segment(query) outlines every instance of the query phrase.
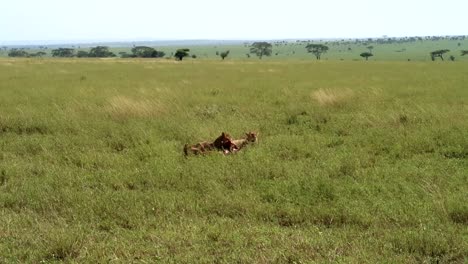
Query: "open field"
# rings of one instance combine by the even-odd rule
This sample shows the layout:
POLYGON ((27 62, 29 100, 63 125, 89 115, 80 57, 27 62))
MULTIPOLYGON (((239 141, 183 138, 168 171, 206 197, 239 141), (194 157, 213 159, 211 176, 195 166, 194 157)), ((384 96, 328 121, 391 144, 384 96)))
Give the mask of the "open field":
MULTIPOLYGON (((468 61, 468 56, 461 56, 461 50, 468 50, 468 37, 463 40, 453 40, 447 39, 435 40, 427 40, 411 42, 395 43, 377 43, 373 42, 367 43, 365 41, 355 42, 355 40, 337 41, 316 41, 315 43, 325 44, 331 49, 322 55, 322 60, 329 60, 360 61, 365 60, 358 55, 368 51, 367 46, 374 46, 372 53, 375 55, 368 60, 377 61, 431 61, 430 52, 442 49, 448 49, 451 51, 443 55, 448 62, 450 56, 454 56, 456 61, 468 61)), ((245 44, 233 45, 214 44, 212 45, 190 45, 190 44, 179 46, 154 46, 147 44, 158 50, 165 52, 166 57, 173 59, 173 53, 179 48, 190 48, 190 55, 197 55, 196 60, 215 60, 221 58, 215 53, 230 50, 227 60, 244 60, 255 61, 259 59, 251 53, 247 58, 250 46, 245 44)), ((307 52, 305 47, 307 43, 293 41, 285 43, 271 41, 273 45, 271 57, 263 57, 263 60, 315 60, 313 54, 307 52)), ((111 51, 118 56, 120 52, 124 52, 131 53, 131 43, 127 43, 128 47, 111 47, 111 51)), ((78 50, 88 51, 90 50, 77 44, 66 46, 78 50)), ((4 49, 0 49, 0 57, 7 57, 9 51, 4 49)), ((32 48, 30 50, 26 46, 26 50, 31 53, 37 52, 42 50, 32 48)), ((50 47, 45 51, 50 56, 50 50, 58 47, 50 47)), ((192 58, 187 58, 187 60, 192 60, 192 58)))
MULTIPOLYGON (((412 61, 431 61, 429 52, 440 49, 448 49, 451 51, 444 55, 445 60, 448 61, 450 56, 454 56, 456 61, 468 61, 468 56, 461 56, 461 50, 468 50, 468 39, 465 40, 456 40, 420 41, 412 43, 403 43, 381 44, 373 43, 369 44, 361 43, 342 44, 338 42, 332 42, 325 44, 331 49, 322 55, 322 60, 331 60, 360 61, 365 60, 358 55, 369 50, 365 47, 372 45, 374 48, 371 52, 375 55, 368 60, 383 61, 407 61, 408 59, 412 61)), ((249 53, 249 46, 236 45, 226 46, 218 45, 216 46, 196 46, 190 47, 192 54, 196 54, 198 59, 202 58, 215 59, 220 57, 216 55, 216 51, 230 50, 231 52, 228 58, 233 59, 240 59, 259 60, 253 53, 249 59, 246 54, 249 53)), ((291 60, 315 60, 314 55, 306 51, 306 43, 290 43, 286 45, 273 45, 272 53, 272 57, 264 57, 263 60, 276 60, 280 59, 291 60)), ((163 50, 169 55, 175 50, 174 47, 160 47, 159 49, 163 50)), ((325 41, 314 43, 325 43, 325 41)))
POLYGON ((3 59, 0 66, 0 263, 45 263, 62 261, 70 263, 152 263, 324 263, 467 263, 468 252, 468 64, 464 62, 390 62, 242 60, 233 61, 193 60, 178 62, 172 60, 80 59, 3 59), (182 153, 182 145, 215 138, 224 130, 237 137, 250 130, 259 131, 259 142, 234 155, 226 156, 218 154, 185 158, 182 153))

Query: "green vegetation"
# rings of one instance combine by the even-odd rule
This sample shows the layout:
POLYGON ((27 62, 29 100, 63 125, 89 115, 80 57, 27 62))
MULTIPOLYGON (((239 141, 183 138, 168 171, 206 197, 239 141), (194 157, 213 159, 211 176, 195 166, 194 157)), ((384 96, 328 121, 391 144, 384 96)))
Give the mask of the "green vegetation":
POLYGON ((431 57, 431 60, 434 61, 435 61, 435 58, 439 57, 443 62, 444 58, 443 60, 443 54, 444 54, 450 51, 451 50, 445 49, 441 50, 437 50, 430 53, 431 57))
POLYGON ((329 49, 329 47, 325 45, 321 44, 308 44, 306 47, 306 48, 309 53, 313 53, 315 55, 317 60, 320 60, 322 54, 327 52, 329 49))
POLYGON ((188 57, 190 55, 189 53, 190 49, 186 48, 182 48, 184 49, 178 49, 174 55, 174 56, 177 60, 182 61, 184 57, 188 57))
POLYGON ((9 51, 8 54, 9 57, 28 57, 29 55, 26 51, 18 49, 13 49, 9 51))
POLYGON ((52 56, 55 57, 74 57, 75 55, 75 50, 71 48, 59 48, 57 49, 53 49, 51 52, 52 56))
POLYGON ((89 52, 83 50, 79 50, 76 55, 76 57, 81 58, 83 58, 90 57, 90 56, 89 52))
POLYGON ((364 52, 360 54, 360 56, 366 59, 367 62, 368 58, 373 56, 373 54, 369 52, 364 52))
POLYGON ((267 42, 255 42, 251 44, 250 49, 250 53, 254 54, 260 58, 258 59, 262 59, 264 55, 265 56, 271 56, 272 52, 272 44, 267 42))
POLYGON ((116 55, 112 52, 110 51, 109 47, 105 46, 98 46, 90 49, 89 56, 90 57, 101 58, 112 57, 116 57, 116 55))
POLYGON ((131 49, 133 56, 131 57, 146 58, 157 58, 164 57, 165 53, 161 51, 157 51, 156 49, 150 47, 144 46, 138 46, 131 49))
POLYGON ((39 51, 35 53, 29 53, 21 49, 12 49, 8 52, 8 56, 11 57, 20 57, 24 58, 29 57, 42 57, 46 55, 48 53, 42 52, 44 51, 39 51))
MULTIPOLYGON (((311 44, 316 45, 323 45, 328 47, 326 53, 321 54, 321 60, 360 61, 360 53, 366 50, 373 54, 378 54, 378 56, 372 60, 387 61, 431 61, 430 53, 433 51, 446 49, 450 50, 446 55, 449 57, 454 56, 457 61, 468 61, 468 57, 462 55, 468 46, 468 38, 461 36, 435 37, 415 37, 393 38, 317 40, 313 41, 309 40, 292 40, 284 41, 280 40, 271 42, 271 56, 261 57, 266 60, 276 60, 280 59, 285 60, 311 60, 310 55, 306 47, 311 44)), ((229 58, 236 60, 249 58, 254 59, 250 55, 251 42, 247 42, 227 45, 222 42, 218 44, 191 45, 188 43, 175 46, 156 42, 137 43, 136 47, 143 47, 154 49, 157 53, 150 52, 150 54, 157 54, 157 56, 151 55, 151 58, 158 58, 162 57, 173 58, 178 46, 189 48, 192 53, 197 55, 197 60, 204 59, 218 59, 220 55, 220 50, 230 50, 229 58)), ((109 46, 109 51, 123 58, 140 57, 135 55, 131 50, 135 47, 130 43, 102 43, 109 46)), ((7 57, 10 50, 14 49, 23 50, 29 53, 33 53, 39 51, 46 52, 47 56, 51 56, 50 50, 59 48, 55 46, 21 47, 4 47, 0 48, 0 57, 7 57)), ((77 57, 82 50, 82 55, 87 55, 91 47, 81 47, 78 45, 71 45, 61 48, 74 48, 77 57)))
POLYGON ((466 201, 468 190, 468 113, 467 64, 463 62, 387 62, 319 61, 238 60, 223 61, 217 60, 149 60, 127 59, 0 59, 0 263, 46 263, 62 261, 68 263, 215 263, 466 263, 468 254, 468 207, 466 201), (238 137, 251 130, 260 132, 259 142, 234 155, 226 156, 219 154, 183 158, 183 144, 213 139, 224 131, 238 137))
POLYGON ((231 50, 227 50, 227 51, 222 52, 219 54, 223 61, 228 55, 229 55, 230 51, 231 50))

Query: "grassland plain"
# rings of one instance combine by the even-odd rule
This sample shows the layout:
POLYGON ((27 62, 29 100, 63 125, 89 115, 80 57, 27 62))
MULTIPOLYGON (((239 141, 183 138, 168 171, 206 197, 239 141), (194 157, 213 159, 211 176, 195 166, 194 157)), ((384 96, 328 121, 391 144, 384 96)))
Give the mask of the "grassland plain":
MULTIPOLYGON (((455 61, 468 61, 468 56, 461 56, 461 50, 468 50, 468 38, 464 40, 451 40, 445 39, 433 41, 429 40, 411 42, 393 43, 366 43, 362 42, 356 43, 347 39, 347 42, 335 41, 328 41, 323 40, 315 43, 326 44, 330 49, 322 55, 322 59, 335 61, 339 60, 350 61, 358 61, 365 60, 359 55, 363 52, 369 51, 367 46, 373 46, 372 52, 374 56, 368 59, 372 61, 431 61, 430 52, 442 49, 448 49, 451 51, 443 55, 448 62, 450 56, 454 56, 455 61)), ((253 54, 249 54, 250 45, 198 45, 176 46, 154 46, 155 49, 165 52, 167 57, 172 59, 175 51, 179 48, 190 48, 190 55, 196 55, 196 60, 211 60, 221 58, 216 54, 230 49, 228 60, 243 60, 256 61, 259 59, 253 54)), ((262 60, 290 60, 294 61, 301 60, 315 60, 313 54, 307 52, 306 47, 307 43, 303 43, 293 41, 286 44, 276 44, 273 41, 272 55, 269 57, 264 56, 262 60)), ((121 52, 131 53, 131 47, 112 47, 111 51, 118 55, 121 52)), ((29 49, 26 46, 26 51, 32 53, 40 51, 47 52, 49 57, 52 46, 47 50, 29 49)), ((0 49, 0 57, 8 57, 8 50, 0 49)), ((89 51, 89 48, 83 48, 78 45, 70 46, 79 50, 89 51)), ((190 57, 184 60, 193 60, 190 57)))
POLYGON ((466 263, 468 254, 468 63, 430 62, 250 61, 172 61, 166 60, 0 59, 0 263, 36 262, 99 263, 105 262, 222 263, 434 263, 466 263), (213 138, 225 130, 237 137, 250 130, 261 132, 258 144, 232 156, 214 155, 185 158, 182 154, 183 144, 213 138))
MULTIPOLYGON (((340 42, 329 42, 326 44, 330 49, 322 55, 322 60, 333 60, 358 61, 365 60, 359 55, 363 52, 368 51, 367 46, 373 45, 372 53, 375 55, 368 60, 377 61, 407 61, 408 59, 412 61, 431 61, 430 52, 441 49, 448 49, 451 51, 444 55, 446 61, 448 61, 450 56, 454 56, 456 61, 468 61, 468 56, 461 56, 461 50, 468 50, 468 39, 465 40, 442 40, 432 41, 428 40, 413 42, 384 44, 374 43, 356 43, 344 44, 340 42)), ((305 47, 308 43, 297 43, 293 42, 286 45, 275 45, 273 42, 272 55, 269 57, 263 57, 263 60, 315 60, 314 55, 307 52, 305 47)), ((249 52, 249 46, 239 45, 223 46, 225 45, 209 46, 194 46, 190 47, 191 53, 197 55, 197 59, 215 59, 220 57, 216 55, 216 51, 221 52, 225 50, 230 50, 229 59, 246 59, 249 52)), ((164 47, 155 47, 164 51, 169 55, 175 50, 174 47, 164 47)), ((259 60, 254 54, 250 54, 250 60, 259 60)), ((315 42, 324 44, 327 41, 315 42)), ((129 52, 129 49, 123 51, 129 52)))

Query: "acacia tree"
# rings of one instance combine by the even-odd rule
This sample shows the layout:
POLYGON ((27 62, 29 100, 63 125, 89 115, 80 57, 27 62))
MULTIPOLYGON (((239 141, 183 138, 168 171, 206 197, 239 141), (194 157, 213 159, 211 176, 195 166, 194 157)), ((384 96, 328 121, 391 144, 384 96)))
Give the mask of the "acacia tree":
POLYGON ((155 50, 154 48, 143 46, 138 46, 131 49, 133 56, 133 57, 148 58, 159 58, 164 56, 165 54, 164 52, 155 50))
POLYGON ((29 53, 21 49, 11 49, 8 54, 9 57, 28 57, 29 55, 29 53))
POLYGON ((181 61, 184 59, 182 58, 189 56, 189 53, 187 53, 191 50, 187 48, 182 48, 184 49, 178 49, 174 55, 175 58, 181 61))
POLYGON ((89 57, 106 58, 104 57, 116 57, 116 56, 113 52, 109 51, 109 47, 105 46, 98 46, 91 49, 89 53, 89 57))
POLYGON ((250 53, 252 53, 258 56, 260 60, 264 56, 271 56, 272 52, 272 44, 267 42, 255 42, 251 44, 250 49, 250 53))
POLYGON ((133 55, 126 52, 119 52, 119 54, 121 57, 122 58, 128 58, 135 57, 133 55))
POLYGON ((228 55, 229 55, 230 51, 231 50, 227 50, 227 51, 222 52, 219 54, 223 61, 228 55))
POLYGON ((319 60, 321 59, 321 55, 322 53, 326 53, 329 49, 329 47, 325 45, 321 44, 309 44, 305 47, 309 53, 313 53, 316 57, 317 60, 319 60))
POLYGON ((41 57, 41 58, 46 55, 47 55, 47 53, 42 51, 38 51, 40 52, 37 52, 29 55, 32 57, 41 57))
POLYGON ((369 57, 373 56, 373 54, 369 52, 364 52, 359 55, 367 60, 365 61, 367 61, 369 57))
POLYGON ((468 54, 468 50, 461 50, 461 56, 467 55, 468 54))
POLYGON ((437 50, 430 53, 431 58, 432 62, 433 60, 434 62, 436 57, 440 57, 443 62, 444 58, 443 60, 443 54, 444 54, 450 51, 451 50, 445 49, 441 50, 437 50))
POLYGON ((81 50, 77 52, 76 56, 79 58, 83 58, 90 57, 90 56, 89 52, 81 50))
POLYGON ((59 48, 51 51, 53 57, 73 57, 74 55, 74 49, 70 48, 59 48))
POLYGON ((374 47, 371 45, 366 47, 368 48, 366 49, 369 49, 369 53, 372 53, 372 51, 374 47))

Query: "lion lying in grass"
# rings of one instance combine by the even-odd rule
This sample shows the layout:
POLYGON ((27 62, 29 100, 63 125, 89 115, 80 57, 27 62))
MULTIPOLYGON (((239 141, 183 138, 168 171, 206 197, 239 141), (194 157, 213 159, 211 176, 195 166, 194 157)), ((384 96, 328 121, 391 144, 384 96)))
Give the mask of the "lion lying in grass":
POLYGON ((247 134, 246 132, 244 138, 236 140, 233 140, 232 142, 236 147, 234 150, 234 152, 241 150, 243 148, 248 145, 248 144, 257 142, 257 133, 253 132, 248 132, 247 134))
POLYGON ((227 133, 223 132, 221 135, 212 142, 205 141, 192 145, 185 144, 184 149, 184 153, 187 157, 190 153, 197 155, 201 154, 205 154, 212 151, 222 151, 223 154, 226 154, 230 152, 233 152, 235 148, 237 148, 235 144, 233 144, 231 136, 227 133))
POLYGON ((251 132, 245 134, 244 138, 239 139, 235 140, 227 133, 223 132, 221 135, 212 142, 206 141, 200 142, 192 145, 186 144, 184 146, 184 153, 187 157, 190 153, 196 155, 204 154, 215 151, 221 151, 222 154, 228 154, 237 152, 249 144, 257 142, 257 133, 251 132))

